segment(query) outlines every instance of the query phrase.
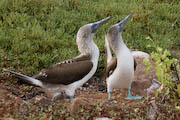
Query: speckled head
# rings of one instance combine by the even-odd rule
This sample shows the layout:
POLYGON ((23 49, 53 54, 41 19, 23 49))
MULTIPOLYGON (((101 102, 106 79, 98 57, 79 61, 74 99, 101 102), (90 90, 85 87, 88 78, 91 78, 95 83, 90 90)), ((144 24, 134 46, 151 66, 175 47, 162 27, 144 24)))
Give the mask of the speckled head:
POLYGON ((96 33, 97 29, 107 22, 113 17, 110 16, 100 21, 94 23, 93 22, 91 27, 92 31, 90 32, 95 33, 96 33))
POLYGON ((93 23, 87 24, 81 27, 78 32, 77 34, 77 38, 76 40, 78 47, 78 48, 81 53, 85 53, 84 54, 89 52, 88 47, 90 48, 90 47, 92 48, 90 43, 93 43, 93 36, 96 32, 98 28, 99 28, 104 24, 109 21, 112 17, 108 17, 104 19, 93 23))
POLYGON ((112 17, 110 17, 112 16, 108 17, 102 20, 98 21, 94 23, 87 24, 81 27, 78 32, 77 34, 77 38, 80 39, 88 39, 88 38, 93 36, 94 32, 95 34, 98 28, 99 28, 104 24, 109 21, 112 17))
POLYGON ((121 39, 121 34, 123 30, 125 23, 131 18, 133 14, 128 15, 123 21, 122 21, 112 26, 107 33, 107 40, 109 41, 110 45, 113 50, 117 49, 119 46, 119 42, 123 41, 121 40, 122 38, 121 39))
POLYGON ((122 32, 124 27, 124 26, 127 22, 133 15, 133 13, 132 13, 129 15, 122 21, 117 24, 119 27, 119 32, 122 32))

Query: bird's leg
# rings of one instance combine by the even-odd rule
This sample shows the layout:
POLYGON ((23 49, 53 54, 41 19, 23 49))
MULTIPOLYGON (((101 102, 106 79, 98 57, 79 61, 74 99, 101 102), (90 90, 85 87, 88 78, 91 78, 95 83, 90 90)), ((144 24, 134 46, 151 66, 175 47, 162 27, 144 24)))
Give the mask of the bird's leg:
POLYGON ((128 100, 135 99, 141 99, 143 97, 141 96, 132 96, 131 93, 130 88, 128 88, 128 97, 125 99, 130 99, 128 100))
POLYGON ((108 92, 108 101, 111 101, 111 92, 108 92))
POLYGON ((74 100, 73 99, 73 96, 70 96, 70 101, 74 100))
POLYGON ((114 104, 113 103, 111 100, 111 92, 108 92, 108 100, 110 104, 114 104))
POLYGON ((116 101, 112 101, 111 98, 111 93, 113 92, 108 92, 108 100, 110 104, 116 104, 118 102, 116 101))

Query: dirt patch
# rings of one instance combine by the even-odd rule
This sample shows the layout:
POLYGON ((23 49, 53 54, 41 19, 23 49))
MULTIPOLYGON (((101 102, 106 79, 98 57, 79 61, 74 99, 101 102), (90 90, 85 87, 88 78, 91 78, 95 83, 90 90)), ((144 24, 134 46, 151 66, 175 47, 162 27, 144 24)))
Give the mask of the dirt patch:
MULTIPOLYGON (((113 90, 112 95, 112 100, 118 102, 115 104, 110 104, 108 100, 107 101, 108 96, 106 92, 106 85, 105 80, 101 80, 100 78, 94 77, 85 84, 84 86, 77 89, 75 95, 75 99, 71 102, 67 96, 62 97, 54 101, 53 101, 43 92, 41 88, 28 85, 17 82, 19 80, 12 78, 10 75, 9 78, 4 77, 0 82, 1 89, 0 90, 0 96, 1 100, 0 107, 1 105, 0 112, 0 117, 6 117, 4 113, 13 113, 8 116, 12 117, 15 116, 15 118, 24 119, 30 118, 30 116, 35 116, 31 118, 38 117, 38 119, 45 115, 45 118, 49 118, 51 115, 55 119, 65 119, 71 117, 78 119, 80 114, 83 119, 90 119, 90 120, 95 118, 106 117, 118 119, 122 119, 127 118, 127 119, 136 118, 146 118, 146 114, 148 109, 144 102, 145 98, 138 100, 126 100, 127 94, 127 90, 119 89, 113 90), (2 102, 4 101, 8 100, 7 105, 2 102), (11 107, 15 108, 12 112, 11 107), (141 116, 136 116, 138 114, 141 116), (17 112, 13 111, 16 110, 17 112), (101 90, 100 88, 101 85, 101 90)), ((137 58, 137 68, 135 72, 135 76, 134 81, 132 84, 132 94, 135 95, 147 96, 147 90, 151 85, 153 79, 156 79, 155 70, 153 66, 148 73, 145 73, 145 69, 146 67, 143 63, 143 59, 137 58)), ((151 61, 154 67, 156 65, 151 61)))

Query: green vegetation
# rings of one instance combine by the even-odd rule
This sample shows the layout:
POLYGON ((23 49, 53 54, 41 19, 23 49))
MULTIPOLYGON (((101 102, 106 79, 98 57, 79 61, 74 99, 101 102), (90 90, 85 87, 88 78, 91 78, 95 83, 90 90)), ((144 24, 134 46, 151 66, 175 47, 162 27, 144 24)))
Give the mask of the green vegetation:
MULTIPOLYGON (((158 108, 163 111, 163 110, 167 111, 166 115, 160 114, 159 115, 159 116, 162 120, 163 118, 166 119, 165 115, 170 116, 174 116, 178 112, 179 115, 180 111, 180 73, 179 75, 180 69, 180 64, 178 60, 178 59, 173 58, 171 54, 168 50, 163 50, 162 48, 158 47, 155 51, 151 53, 151 57, 156 64, 155 68, 156 70, 156 74, 158 78, 158 80, 161 85, 160 89, 155 91, 155 98, 158 108), (173 113, 173 115, 168 114, 170 113, 173 113)), ((146 66, 147 71, 153 66, 146 60, 143 62, 145 63, 147 67, 146 66)))
MULTIPOLYGON (((178 59, 172 58, 172 57, 171 53, 167 50, 163 50, 163 49, 158 47, 156 52, 152 52, 151 55, 151 57, 156 64, 155 70, 156 68, 156 74, 158 78, 158 80, 162 86, 161 86, 162 88, 160 89, 165 89, 160 91, 164 93, 159 95, 159 91, 156 91, 155 95, 157 99, 159 96, 163 96, 163 98, 165 98, 169 100, 175 104, 175 107, 179 108, 180 106, 180 102, 179 98, 180 92, 180 77, 178 73, 180 70, 180 65, 178 59)), ((145 60, 146 67, 147 71, 149 70, 152 65, 147 61, 145 60)))
POLYGON ((180 37, 179 21, 174 26, 173 24, 179 14, 180 8, 180 4, 179 0, 153 0, 149 1, 139 0, 135 1, 131 0, 122 1, 114 0, 110 1, 106 0, 89 1, 71 0, 1 0, 0 3, 0 63, 0 70, 4 67, 11 67, 15 70, 28 74, 32 74, 36 73, 42 69, 60 61, 73 57, 79 54, 75 40, 77 31, 82 25, 99 20, 108 16, 113 16, 113 19, 105 25, 99 29, 94 38, 101 52, 101 56, 99 62, 99 69, 104 67, 105 56, 104 43, 105 35, 109 27, 114 24, 123 19, 124 17, 133 12, 135 13, 131 21, 128 22, 125 28, 123 35, 124 40, 128 47, 148 52, 152 52, 156 46, 168 49, 175 45, 180 45, 179 35, 180 37))

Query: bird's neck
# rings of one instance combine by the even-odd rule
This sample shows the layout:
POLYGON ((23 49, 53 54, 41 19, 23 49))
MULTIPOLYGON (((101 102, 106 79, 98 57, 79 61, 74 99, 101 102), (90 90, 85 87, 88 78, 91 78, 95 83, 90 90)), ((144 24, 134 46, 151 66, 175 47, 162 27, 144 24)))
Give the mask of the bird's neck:
POLYGON ((100 53, 99 54, 99 49, 95 43, 93 42, 89 45, 90 55, 91 53, 91 58, 92 62, 95 62, 93 63, 98 64, 99 55, 100 53))
POLYGON ((127 48, 124 42, 123 41, 123 40, 120 34, 118 41, 117 39, 117 41, 114 46, 114 52, 117 57, 117 58, 121 56, 122 52, 127 49, 127 48))
POLYGON ((122 61, 125 57, 126 59, 127 54, 128 56, 130 52, 129 51, 129 50, 123 41, 122 37, 120 40, 119 39, 117 45, 118 43, 117 47, 118 46, 115 50, 116 51, 114 51, 117 58, 117 67, 120 63, 121 64, 122 61))
POLYGON ((99 50, 97 46, 92 39, 91 42, 84 42, 78 43, 78 48, 81 53, 82 54, 86 55, 87 54, 91 55, 91 61, 97 63, 99 58, 99 50))

